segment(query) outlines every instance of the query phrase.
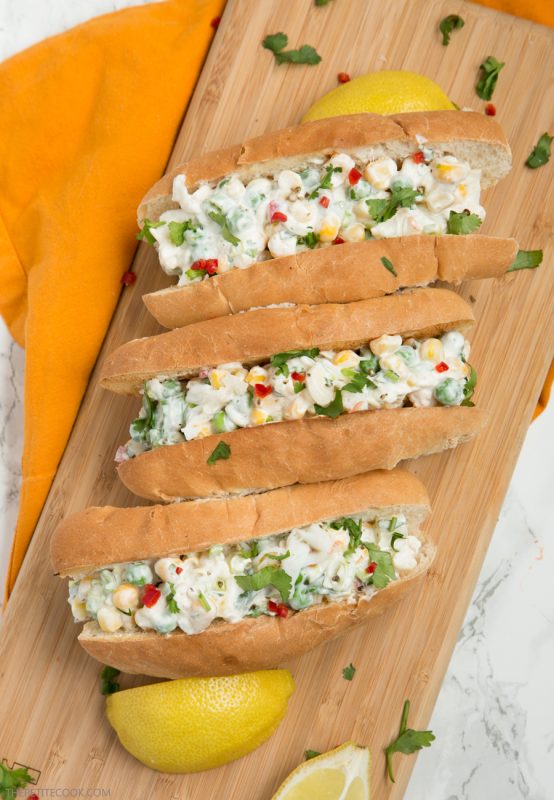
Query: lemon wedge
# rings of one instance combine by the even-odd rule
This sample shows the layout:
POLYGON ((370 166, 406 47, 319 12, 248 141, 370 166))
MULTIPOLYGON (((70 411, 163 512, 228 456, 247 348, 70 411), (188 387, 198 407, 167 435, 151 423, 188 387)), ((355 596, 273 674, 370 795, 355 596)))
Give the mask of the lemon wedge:
POLYGON ((370 754, 367 748, 358 746, 350 741, 339 747, 303 763, 292 772, 280 787, 271 800, 333 800, 370 800, 370 754))
POLYGON ((406 71, 381 71, 361 76, 339 86, 316 101, 302 118, 302 122, 343 115, 367 112, 382 114, 393 114, 407 112, 437 110, 453 110, 455 106, 441 88, 435 82, 423 75, 406 71))
POLYGON ((292 675, 286 670, 267 670, 225 677, 205 678, 190 678, 152 684, 115 693, 107 698, 107 715, 123 746, 130 754, 152 769, 174 773, 192 773, 217 767, 241 757, 255 749, 273 733, 285 715, 288 700, 294 690, 292 675))

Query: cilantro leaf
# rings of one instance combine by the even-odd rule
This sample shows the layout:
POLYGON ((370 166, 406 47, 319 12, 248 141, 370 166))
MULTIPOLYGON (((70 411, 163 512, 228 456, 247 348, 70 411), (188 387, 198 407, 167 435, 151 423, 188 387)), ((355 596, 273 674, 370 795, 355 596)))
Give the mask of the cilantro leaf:
POLYGON ((368 550, 370 561, 376 564, 376 568, 371 575, 373 585, 379 589, 385 588, 396 576, 391 554, 386 551, 382 551, 377 545, 370 543, 363 543, 368 550))
POLYGON ((172 221, 168 223, 169 234, 171 242, 177 246, 181 246, 184 242, 186 231, 196 231, 200 227, 199 224, 195 223, 191 220, 186 220, 182 222, 172 221))
POLYGON ((266 36, 262 43, 263 48, 270 50, 274 54, 277 65, 285 63, 293 63, 315 65, 321 61, 321 57, 313 47, 309 45, 303 45, 298 49, 284 50, 288 43, 288 38, 286 34, 280 32, 266 36))
POLYGON ((349 377, 351 378, 350 382, 343 387, 343 391, 347 391, 353 393, 359 393, 366 387, 372 389, 377 388, 375 383, 362 371, 358 372, 348 370, 348 373, 353 372, 349 377))
POLYGON ((332 188, 331 180, 333 174, 338 172, 342 172, 342 167, 336 166, 329 164, 326 168, 326 173, 320 183, 318 187, 309 194, 309 199, 314 199, 319 196, 319 192, 323 189, 328 189, 332 188))
POLYGON ((289 369, 286 362, 293 358, 305 356, 314 359, 320 352, 319 348, 313 348, 305 350, 295 350, 279 353, 270 357, 270 365, 275 368, 276 368, 277 374, 282 374, 287 378, 289 374, 289 369))
POLYGON ((356 669, 352 663, 350 663, 347 667, 343 668, 342 673, 344 679, 348 681, 352 681, 356 671, 356 669))
POLYGON ((543 257, 543 251, 539 250, 529 251, 519 250, 513 264, 508 268, 507 272, 515 271, 523 269, 533 269, 537 267, 542 263, 543 257))
POLYGON ((429 730, 423 731, 418 731, 408 728, 407 724, 410 706, 410 701, 406 700, 403 707, 399 732, 398 737, 385 748, 386 762, 386 768, 388 776, 393 783, 395 782, 392 767, 392 756, 396 751, 405 754, 411 754, 425 747, 429 747, 435 739, 433 732, 429 730))
POLYGON ((297 237, 297 244, 305 246, 310 249, 314 249, 319 242, 320 238, 319 234, 313 231, 309 231, 306 235, 297 237))
POLYGON ((490 55, 481 63, 480 67, 481 75, 475 87, 477 95, 484 100, 491 100, 497 82, 498 76, 505 63, 499 61, 490 55))
POLYGON ((291 63, 311 65, 316 65, 322 60, 321 57, 314 48, 310 45, 305 44, 298 49, 283 51, 274 54, 278 66, 284 63, 291 63))
POLYGON ((397 277, 397 273, 391 261, 387 258, 383 256, 382 258, 381 256, 381 261, 383 265, 393 276, 397 277))
POLYGON ((240 239, 235 236, 230 230, 226 219, 223 213, 218 210, 213 210, 208 212, 208 216, 221 227, 221 233, 223 238, 234 246, 240 244, 240 239))
POLYGON ((337 389, 335 391, 335 397, 331 403, 324 407, 317 404, 314 404, 315 413, 319 415, 327 416, 333 419, 337 418, 344 410, 341 390, 337 389))
POLYGON ((152 221, 148 219, 143 219, 143 226, 140 231, 136 235, 136 240, 144 240, 153 245, 156 241, 151 231, 152 228, 156 228, 160 227, 166 223, 162 221, 152 221))
POLYGON ((290 593, 292 584, 291 577, 282 569, 271 566, 267 566, 257 572, 250 575, 235 576, 235 580, 241 589, 246 592, 258 591, 269 586, 273 586, 279 592, 284 603, 288 600, 290 593))
POLYGON ((278 32, 278 33, 266 36, 261 45, 266 49, 270 50, 271 52, 276 53, 282 50, 287 46, 288 42, 288 36, 282 32, 278 32))
POLYGON ((16 797, 18 789, 23 788, 33 781, 32 777, 26 768, 22 767, 15 769, 10 769, 3 764, 0 764, 0 797, 11 798, 16 797))
POLYGON ((210 455, 207 460, 207 464, 211 465, 215 464, 219 460, 228 460, 231 454, 231 449, 229 445, 223 441, 220 441, 214 449, 210 455))
POLYGON ((259 554, 259 546, 257 540, 251 540, 249 549, 243 549, 241 544, 241 551, 240 555, 241 555, 245 558, 253 558, 259 554))
POLYGON ((539 139, 537 143, 528 157, 525 164, 532 169, 535 169, 545 164, 549 161, 551 154, 551 143, 554 137, 545 132, 539 139))
POLYGON ((305 751, 305 760, 309 760, 318 756, 322 754, 320 753, 322 752, 309 749, 305 751))
POLYGON ((173 583, 169 582, 170 591, 165 598, 168 609, 171 613, 178 614, 180 610, 178 605, 175 599, 175 587, 173 583))
POLYGON ((474 403, 470 400, 474 393, 477 380, 477 373, 474 367, 470 365, 471 366, 471 370, 469 378, 467 379, 463 390, 464 394, 464 398, 461 404, 462 406, 466 406, 473 407, 474 403))
POLYGON ((471 233, 479 228, 482 223, 481 218, 477 215, 469 212, 469 210, 465 210, 462 212, 451 211, 447 223, 447 234, 462 235, 471 233))
POLYGON ((109 666, 105 666, 100 673, 101 685, 101 693, 104 695, 112 694, 120 690, 120 684, 115 680, 120 674, 120 670, 109 666))
POLYGON ((415 199, 421 193, 416 189, 398 184, 391 186, 391 196, 387 199, 369 199, 365 201, 368 207, 371 216, 376 224, 387 220, 393 217, 399 207, 410 208, 415 204, 415 199))
POLYGON ((361 538, 362 534, 361 521, 357 522, 353 518, 343 517, 331 522, 329 527, 334 530, 346 529, 349 534, 349 545, 347 549, 343 554, 346 557, 354 553, 361 544, 361 538))
POLYGON ((465 22, 459 15, 451 14, 444 18, 440 23, 439 28, 442 35, 442 45, 447 46, 450 41, 451 33, 455 30, 463 28, 465 22))
POLYGON ((315 5, 319 7, 321 7, 326 5, 331 1, 329 0, 315 0, 315 5))

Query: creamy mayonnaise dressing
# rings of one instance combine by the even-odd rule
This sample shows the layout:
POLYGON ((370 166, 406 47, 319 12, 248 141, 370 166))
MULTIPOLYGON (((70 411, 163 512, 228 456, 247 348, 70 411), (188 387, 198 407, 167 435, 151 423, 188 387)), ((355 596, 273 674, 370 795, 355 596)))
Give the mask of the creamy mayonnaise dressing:
POLYGON ((235 174, 215 184, 203 183, 192 193, 187 192, 185 175, 178 175, 173 182, 173 199, 180 207, 163 213, 158 221, 145 223, 148 237, 157 247, 161 265, 166 273, 179 276, 178 285, 183 285, 237 268, 245 268, 268 258, 292 255, 307 249, 341 243, 419 234, 445 234, 451 213, 470 212, 484 220, 485 212, 480 203, 480 170, 451 155, 435 156, 428 146, 400 162, 385 156, 365 163, 341 152, 329 158, 313 157, 299 170, 286 169, 269 176, 257 177, 245 184, 235 174))
POLYGON ((266 364, 246 368, 238 362, 202 370, 197 378, 182 381, 157 378, 145 383, 141 413, 130 427, 131 440, 117 452, 116 460, 121 461, 158 446, 178 443, 240 428, 318 415, 336 416, 340 414, 375 409, 400 407, 406 404, 421 407, 437 405, 454 406, 469 402, 476 380, 475 373, 467 362, 469 355, 469 344, 461 333, 452 330, 439 338, 402 340, 400 335, 384 335, 358 350, 330 351, 308 350, 277 354, 266 364))
POLYGON ((281 534, 228 546, 217 545, 204 552, 110 566, 70 581, 69 598, 75 621, 96 620, 103 631, 108 632, 152 629, 160 633, 168 633, 178 628, 189 635, 204 631, 216 618, 234 624, 245 618, 265 615, 282 617, 316 604, 337 601, 356 603, 360 596, 367 597, 417 566, 422 542, 408 531, 406 519, 403 515, 377 519, 363 515, 313 524, 281 534))

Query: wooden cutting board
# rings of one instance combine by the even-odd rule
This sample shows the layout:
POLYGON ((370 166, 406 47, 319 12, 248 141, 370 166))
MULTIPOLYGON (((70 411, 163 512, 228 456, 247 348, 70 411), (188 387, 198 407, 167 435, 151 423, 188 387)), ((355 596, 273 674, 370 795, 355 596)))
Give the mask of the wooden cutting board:
MULTIPOLYGON (((415 758, 397 756, 395 787, 385 780, 382 748, 396 735, 404 698, 412 699, 411 725, 422 728, 428 722, 552 354, 554 267, 550 234, 554 221, 552 164, 532 172, 522 164, 540 134, 552 128, 554 44, 553 31, 458 0, 447 2, 423 0, 334 0, 320 9, 310 0, 229 0, 175 147, 171 162, 299 121, 304 110, 323 93, 337 85, 337 73, 344 70, 353 76, 385 68, 416 70, 438 81, 459 105, 483 109, 473 90, 480 61, 490 54, 506 63, 493 99, 514 151, 514 172, 486 197, 488 217, 482 231, 518 238, 523 249, 546 248, 542 269, 464 286, 463 293, 473 305, 477 319, 472 360, 479 372, 477 403, 491 412, 489 426, 474 444, 408 465, 427 483, 434 507, 429 531, 439 546, 438 557, 422 589, 380 620, 289 664, 297 685, 286 719, 273 737, 257 752, 224 768, 193 776, 169 776, 149 771, 125 753, 105 719, 97 666, 76 644, 77 627, 71 621, 64 584, 52 576, 48 561, 48 539, 60 517, 93 504, 131 505, 137 502, 116 480, 112 457, 136 411, 137 399, 117 397, 98 389, 95 372, 4 619, 0 649, 0 757, 40 769, 39 787, 109 790, 112 798, 267 800, 285 775, 302 760, 305 748, 325 750, 349 738, 372 747, 374 800, 402 797, 415 758), (266 34, 286 30, 292 46, 313 43, 324 58, 319 66, 275 66, 273 56, 259 45, 266 34), (466 27, 454 34, 449 48, 441 46, 437 23, 448 13, 461 13, 466 27), (351 661, 358 668, 353 682, 345 682, 340 671, 351 661)), ((153 250, 141 245, 135 261, 138 283, 124 291, 100 357, 123 341, 157 332, 141 303, 141 294, 165 284, 153 250)), ((160 80, 180 80, 178 75, 161 75, 160 80)), ((155 98, 143 98, 155 112, 155 98)))

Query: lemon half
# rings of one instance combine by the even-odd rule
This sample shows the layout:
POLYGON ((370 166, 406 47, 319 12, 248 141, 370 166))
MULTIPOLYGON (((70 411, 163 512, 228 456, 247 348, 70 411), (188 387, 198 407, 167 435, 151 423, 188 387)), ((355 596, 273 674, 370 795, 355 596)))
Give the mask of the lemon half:
POLYGON ((333 800, 370 800, 370 754, 367 748, 358 746, 350 741, 339 747, 303 763, 292 772, 271 800, 333 800))
POLYGON ((368 112, 383 114, 391 114, 407 112, 434 110, 451 110, 456 108, 440 87, 433 81, 422 75, 406 71, 380 71, 356 78, 334 89, 315 102, 302 118, 302 122, 343 115, 368 112))
POLYGON ((285 715, 288 700, 294 690, 292 675, 286 670, 267 670, 226 677, 206 678, 190 678, 152 684, 119 692, 107 697, 107 715, 123 746, 130 754, 152 769, 174 773, 190 773, 214 768, 241 757, 255 749, 273 733, 285 715))

